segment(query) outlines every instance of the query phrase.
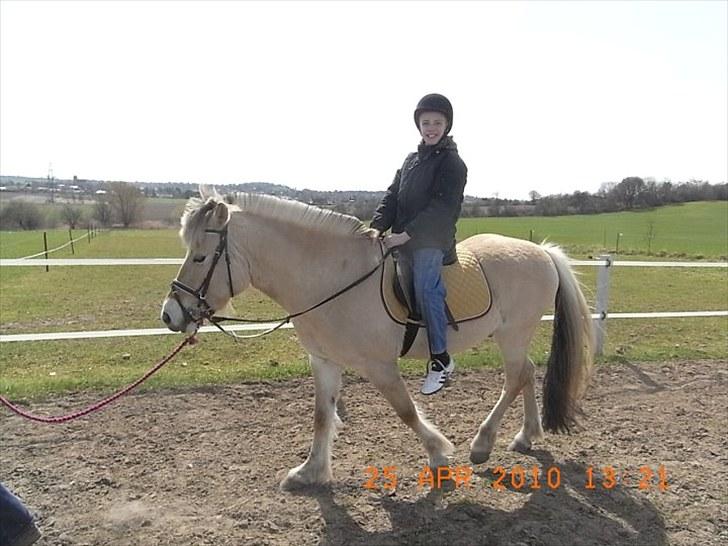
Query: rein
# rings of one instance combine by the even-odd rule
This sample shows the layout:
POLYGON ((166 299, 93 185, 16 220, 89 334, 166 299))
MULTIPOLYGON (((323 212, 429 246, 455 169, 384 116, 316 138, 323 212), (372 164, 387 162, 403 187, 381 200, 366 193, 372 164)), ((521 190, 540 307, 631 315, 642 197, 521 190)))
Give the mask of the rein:
MULTIPOLYGON (((293 313, 281 318, 273 319, 253 319, 238 317, 233 317, 219 316, 215 315, 206 317, 210 322, 213 325, 226 335, 235 339, 252 339, 261 337, 269 334, 277 330, 287 324, 293 319, 299 317, 328 303, 342 295, 362 283, 374 274, 384 263, 387 257, 392 253, 393 249, 389 248, 386 252, 382 252, 382 258, 375 267, 354 281, 323 300, 299 312, 293 313), (220 323, 225 321, 230 322, 255 323, 278 322, 275 326, 263 332, 257 334, 243 335, 238 335, 231 331, 225 330, 220 323)), ((232 284, 231 277, 229 277, 229 284, 232 295, 232 284)), ((228 274, 230 275, 229 264, 228 266, 228 274)), ((212 274, 208 273, 208 279, 212 274)), ((225 251, 227 257, 227 247, 225 251)))

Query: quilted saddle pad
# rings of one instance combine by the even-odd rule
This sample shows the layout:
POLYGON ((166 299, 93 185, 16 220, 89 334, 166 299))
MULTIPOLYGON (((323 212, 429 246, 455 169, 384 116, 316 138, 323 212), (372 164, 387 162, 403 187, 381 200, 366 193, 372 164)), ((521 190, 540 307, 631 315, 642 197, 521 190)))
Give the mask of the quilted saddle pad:
MULTIPOLYGON (((457 246, 458 261, 442 268, 442 276, 447 292, 447 303, 456 323, 462 322, 479 318, 483 316, 491 309, 491 295, 489 286, 483 270, 476 256, 470 251, 457 246)), ((395 267, 393 258, 388 258, 382 270, 381 283, 381 294, 385 308, 392 319, 401 324, 407 324, 408 308, 395 296, 394 283, 395 267)))

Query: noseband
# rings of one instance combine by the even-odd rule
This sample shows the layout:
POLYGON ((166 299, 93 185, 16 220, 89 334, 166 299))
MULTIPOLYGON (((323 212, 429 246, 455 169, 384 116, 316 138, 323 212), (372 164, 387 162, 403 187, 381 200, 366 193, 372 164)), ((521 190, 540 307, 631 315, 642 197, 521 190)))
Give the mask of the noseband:
POLYGON ((214 271, 222 255, 224 254, 226 264, 230 297, 234 297, 230 261, 227 241, 228 233, 227 224, 223 229, 219 230, 211 229, 205 229, 205 233, 214 233, 219 235, 219 242, 217 246, 209 269, 202 283, 198 289, 194 289, 176 279, 172 281, 171 286, 172 295, 179 305, 186 320, 189 322, 201 323, 203 320, 211 318, 215 311, 207 304, 206 297, 214 271), (197 299, 197 308, 191 311, 184 306, 180 300, 179 293, 184 293, 197 299))

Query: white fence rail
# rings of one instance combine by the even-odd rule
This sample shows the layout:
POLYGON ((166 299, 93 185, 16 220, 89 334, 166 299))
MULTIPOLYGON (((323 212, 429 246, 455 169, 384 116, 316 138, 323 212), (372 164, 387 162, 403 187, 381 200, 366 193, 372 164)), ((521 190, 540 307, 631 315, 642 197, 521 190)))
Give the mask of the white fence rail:
POLYGON ((0 259, 0 267, 55 266, 134 266, 157 265, 181 265, 184 260, 180 258, 121 258, 117 259, 103 258, 93 258, 75 259, 71 258, 41 259, 33 259, 31 260, 22 258, 20 259, 0 259))
MULTIPOLYGON (((17 258, 19 259, 0 259, 0 267, 27 266, 131 266, 158 265, 182 265, 184 260, 180 258, 89 258, 75 259, 71 258, 37 259, 17 258)), ((728 262, 663 262, 641 261, 607 261, 606 257, 593 260, 571 260, 570 265, 575 266, 607 266, 630 267, 670 267, 693 268, 728 268, 728 262)))
MULTIPOLYGON (((605 255, 593 260, 570 260, 571 266, 595 266, 600 267, 597 277, 596 312, 592 316, 595 322, 597 337, 597 354, 602 354, 605 336, 607 319, 715 317, 728 317, 728 311, 696 311, 629 313, 607 313, 609 274, 612 267, 728 268, 728 262, 662 262, 640 261, 613 261, 610 255, 605 255)), ((112 259, 108 258, 90 259, 22 259, 0 259, 0 267, 57 266, 138 266, 181 265, 184 260, 180 258, 128 258, 112 259)), ((90 331, 0 335, 0 342, 38 341, 165 335, 175 334, 166 328, 150 328, 147 329, 90 331)), ((236 325, 228 327, 234 331, 253 331, 270 329, 275 323, 236 325)), ((208 326, 200 329, 201 332, 219 332, 214 327, 208 326)), ((545 315, 541 320, 553 320, 553 315, 545 315)), ((289 323, 282 328, 292 328, 289 323)))
MULTIPOLYGON (((147 329, 110 330, 62 332, 0 335, 0 343, 9 342, 43 341, 109 338, 166 335, 181 335, 177 332, 173 332, 166 328, 149 328, 147 329)), ((609 319, 660 318, 722 317, 728 317, 728 311, 690 311, 686 312, 658 312, 636 313, 614 313, 609 315, 609 319)), ((274 327, 277 322, 242 325, 233 325, 224 327, 230 331, 263 331, 274 327)), ((220 333, 220 330, 212 326, 204 326, 198 330, 202 333, 220 333)), ((549 321, 553 320, 553 315, 544 315, 540 320, 549 321)), ((284 325, 278 329, 290 329, 294 326, 290 323, 284 325)), ((591 317, 596 320, 601 318, 601 314, 595 313, 591 317)))

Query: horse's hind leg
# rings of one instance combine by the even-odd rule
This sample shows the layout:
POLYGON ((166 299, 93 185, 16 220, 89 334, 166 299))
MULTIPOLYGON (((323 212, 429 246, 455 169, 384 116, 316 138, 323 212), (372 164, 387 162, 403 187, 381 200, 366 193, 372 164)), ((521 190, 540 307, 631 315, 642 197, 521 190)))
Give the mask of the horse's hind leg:
POLYGON ((310 360, 314 375, 315 387, 314 434, 311 449, 305 462, 297 467, 290 470, 287 476, 280 485, 284 490, 302 486, 327 483, 332 479, 331 464, 331 445, 340 421, 336 413, 336 405, 340 390, 342 369, 333 362, 311 355, 310 360))
POLYGON ((426 420, 418 411, 407 390, 396 363, 376 364, 370 364, 366 367, 366 376, 391 404, 402 421, 415 431, 423 443, 428 455, 430 468, 435 468, 449 465, 449 456, 454 452, 454 446, 437 428, 426 420))
POLYGON ((527 349, 533 332, 523 331, 518 332, 513 330, 506 332, 497 332, 494 337, 500 348, 504 359, 505 381, 500 398, 486 419, 480 426, 478 432, 471 443, 470 460, 477 465, 487 461, 494 446, 499 425, 505 412, 522 390, 524 394, 524 420, 522 429, 516 436, 509 449, 530 449, 531 442, 542 435, 534 389, 534 372, 533 365, 527 357, 527 349))
POLYGON ((525 451, 530 449, 533 441, 543 438, 543 431, 539 415, 538 406, 535 394, 535 368, 533 363, 528 357, 522 369, 521 380, 523 385, 522 389, 524 409, 523 426, 509 446, 508 450, 519 451, 525 451))

